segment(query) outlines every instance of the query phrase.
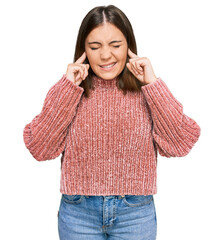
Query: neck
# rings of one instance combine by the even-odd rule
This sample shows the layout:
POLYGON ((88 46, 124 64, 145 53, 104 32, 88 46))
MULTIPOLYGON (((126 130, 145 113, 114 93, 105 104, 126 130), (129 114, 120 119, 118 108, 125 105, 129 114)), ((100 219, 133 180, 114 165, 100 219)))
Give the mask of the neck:
POLYGON ((93 82, 94 87, 107 88, 115 88, 116 86, 116 85, 118 78, 116 77, 112 79, 109 79, 107 80, 94 75, 92 79, 92 84, 93 82))

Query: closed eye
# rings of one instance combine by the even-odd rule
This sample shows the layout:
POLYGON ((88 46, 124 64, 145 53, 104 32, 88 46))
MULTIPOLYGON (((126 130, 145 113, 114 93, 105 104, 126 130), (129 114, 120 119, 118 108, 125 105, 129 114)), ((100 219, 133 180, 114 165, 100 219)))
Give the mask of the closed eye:
MULTIPOLYGON (((117 45, 112 47, 116 48, 119 48, 121 46, 119 45, 117 45)), ((99 48, 92 48, 94 47, 90 48, 93 50, 97 50, 99 48)))

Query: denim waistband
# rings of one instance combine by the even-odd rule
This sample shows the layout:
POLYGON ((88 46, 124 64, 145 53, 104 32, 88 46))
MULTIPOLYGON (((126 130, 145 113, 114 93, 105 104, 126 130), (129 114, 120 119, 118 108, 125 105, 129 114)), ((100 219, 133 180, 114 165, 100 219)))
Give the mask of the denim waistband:
POLYGON ((89 195, 83 195, 87 198, 92 197, 105 197, 103 198, 110 199, 116 197, 119 199, 123 198, 126 196, 124 195, 110 195, 106 196, 102 195, 101 196, 89 195))

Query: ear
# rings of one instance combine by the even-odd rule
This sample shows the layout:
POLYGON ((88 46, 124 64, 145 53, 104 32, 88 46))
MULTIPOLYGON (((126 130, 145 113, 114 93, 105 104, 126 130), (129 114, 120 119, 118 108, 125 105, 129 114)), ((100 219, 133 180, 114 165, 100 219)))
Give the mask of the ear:
POLYGON ((129 46, 127 49, 127 54, 125 66, 127 68, 126 64, 129 63, 130 56, 129 58, 128 52, 129 46))
POLYGON ((86 54, 86 58, 83 63, 85 64, 89 64, 89 61, 87 55, 86 47, 84 47, 84 50, 86 54))
POLYGON ((85 64, 89 64, 89 61, 86 55, 86 58, 83 63, 85 64))
POLYGON ((127 54, 126 63, 128 63, 130 58, 127 54))

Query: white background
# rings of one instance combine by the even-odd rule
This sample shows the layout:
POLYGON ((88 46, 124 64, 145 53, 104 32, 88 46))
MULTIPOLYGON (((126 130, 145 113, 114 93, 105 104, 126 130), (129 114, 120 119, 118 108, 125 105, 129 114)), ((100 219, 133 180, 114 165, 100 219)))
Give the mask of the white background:
POLYGON ((58 81, 66 71, 68 64, 72 62, 75 48, 77 33, 82 20, 89 10, 96 6, 113 4, 125 12, 132 24, 137 42, 139 56, 145 56, 150 59, 156 75, 162 78, 176 98, 183 104, 185 114, 193 118, 201 126, 201 137, 189 154, 182 158, 166 158, 159 156, 158 161, 158 192, 154 197, 157 212, 158 228, 158 240, 196 240, 201 239, 224 240, 223 228, 224 218, 224 200, 223 187, 224 183, 223 128, 224 119, 223 114, 223 79, 224 49, 223 24, 224 20, 222 2, 217 0, 209 1, 192 0, 184 1, 177 0, 135 1, 84 1, 67 0, 61 1, 29 1, 21 0, 19 1, 2 1, 0 5, 1 39, 0 49, 1 73, 0 97, 1 109, 1 139, 1 156, 0 181, 1 197, 0 212, 1 224, 0 239, 6 240, 10 239, 39 240, 58 239, 57 224, 57 214, 61 195, 59 191, 60 179, 60 157, 54 160, 42 162, 36 161, 25 147, 23 140, 23 128, 41 111, 45 96, 52 85, 58 81))

